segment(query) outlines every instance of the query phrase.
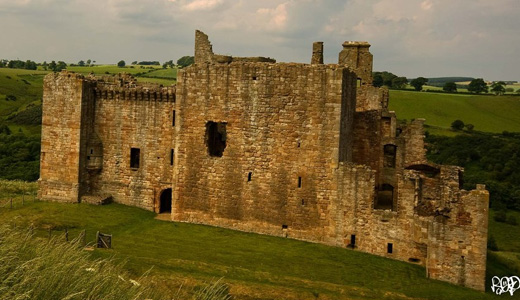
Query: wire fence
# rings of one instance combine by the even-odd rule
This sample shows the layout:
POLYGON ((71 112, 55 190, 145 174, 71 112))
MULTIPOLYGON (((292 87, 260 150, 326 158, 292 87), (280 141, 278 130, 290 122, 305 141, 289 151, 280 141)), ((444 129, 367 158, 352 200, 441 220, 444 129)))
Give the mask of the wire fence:
POLYGON ((37 183, 35 182, 13 181, 0 179, 0 208, 8 208, 12 209, 17 207, 24 206, 28 202, 37 202, 37 183))

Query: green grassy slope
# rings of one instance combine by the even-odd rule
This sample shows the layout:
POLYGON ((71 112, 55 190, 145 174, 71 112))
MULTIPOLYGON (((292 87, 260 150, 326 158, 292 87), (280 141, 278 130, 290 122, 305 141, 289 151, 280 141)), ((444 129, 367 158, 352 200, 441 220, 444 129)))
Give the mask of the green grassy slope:
POLYGON ((476 125, 474 129, 479 131, 496 132, 510 131, 511 132, 520 132, 520 97, 510 96, 466 95, 432 93, 392 90, 390 93, 390 98, 389 109, 396 111, 397 117, 401 119, 426 118, 426 124, 443 128, 449 128, 451 123, 457 119, 461 119, 464 123, 476 125))
POLYGON ((22 110, 31 103, 36 104, 41 104, 43 81, 43 77, 47 72, 27 70, 0 68, 0 118, 5 117, 20 110, 22 110), (16 97, 16 100, 6 100, 6 96, 12 96, 16 97))
MULTIPOLYGON (((186 282, 205 280, 222 277, 231 285, 231 293, 236 295, 236 299, 316 299, 374 299, 493 299, 491 295, 425 278, 425 269, 419 266, 370 255, 356 251, 281 238, 246 233, 206 226, 155 220, 153 213, 139 209, 116 204, 105 206, 93 206, 82 204, 62 204, 38 202, 27 202, 23 208, 18 200, 14 209, 0 208, 0 218, 6 223, 15 223, 19 226, 31 224, 39 228, 68 228, 71 236, 79 234, 80 230, 87 229, 87 240, 92 240, 97 230, 113 234, 114 250, 94 250, 93 257, 106 257, 115 255, 117 259, 128 260, 127 269, 137 274, 144 272, 153 266, 151 275, 166 282, 181 278, 186 282)), ((38 235, 45 236, 49 233, 40 229, 38 235)), ((505 268, 497 264, 498 268, 505 268)))

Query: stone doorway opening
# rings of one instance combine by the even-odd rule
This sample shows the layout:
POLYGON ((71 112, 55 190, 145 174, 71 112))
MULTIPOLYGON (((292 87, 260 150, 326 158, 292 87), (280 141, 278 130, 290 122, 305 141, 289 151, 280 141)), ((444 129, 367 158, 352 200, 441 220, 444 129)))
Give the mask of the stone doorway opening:
POLYGON ((161 192, 160 199, 159 213, 171 213, 172 203, 172 189, 170 188, 166 188, 168 189, 165 189, 161 192))

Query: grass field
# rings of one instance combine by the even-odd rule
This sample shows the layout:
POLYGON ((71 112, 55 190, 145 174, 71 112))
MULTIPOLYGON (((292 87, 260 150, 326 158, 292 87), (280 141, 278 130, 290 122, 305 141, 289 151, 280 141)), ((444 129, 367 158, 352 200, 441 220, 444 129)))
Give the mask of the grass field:
POLYGON ((399 119, 403 119, 426 118, 426 124, 444 129, 449 129, 451 124, 455 120, 460 119, 466 124, 473 124, 478 131, 495 132, 500 133, 504 131, 516 132, 520 132, 520 97, 510 96, 472 95, 442 94, 435 93, 391 90, 389 108, 395 111, 399 119))
MULTIPOLYGON (((494 299, 493 295, 472 290, 425 278, 425 269, 419 266, 370 255, 356 251, 281 238, 240 232, 200 225, 154 220, 155 214, 141 209, 115 204, 104 206, 94 206, 82 204, 61 204, 26 200, 23 207, 18 195, 13 209, 6 207, 0 208, 0 219, 6 224, 14 224, 18 227, 31 225, 41 229, 36 231, 39 236, 48 236, 48 228, 54 228, 53 235, 61 235, 66 227, 71 237, 78 235, 82 230, 86 230, 88 242, 93 240, 96 231, 113 234, 113 250, 96 250, 92 252, 93 258, 105 258, 115 256, 116 260, 126 261, 126 269, 133 274, 141 274, 153 267, 150 274, 156 281, 163 282, 165 290, 176 290, 181 284, 185 287, 196 286, 216 278, 224 277, 236 299, 494 299)), ((508 268, 503 265, 507 255, 493 256, 492 265, 487 267, 497 272, 507 272, 508 268)), ((6 189, 0 188, 0 199, 6 199, 6 189)), ((507 240, 497 236, 499 245, 507 240)), ((515 245, 510 250, 517 250, 515 245)), ((520 294, 510 299, 517 299, 520 294)))
POLYGON ((27 105, 31 104, 39 105, 41 104, 43 81, 43 77, 47 72, 27 70, 0 68, 0 118, 5 117, 11 114, 24 109, 27 105), (14 96, 16 100, 7 100, 6 96, 14 96))

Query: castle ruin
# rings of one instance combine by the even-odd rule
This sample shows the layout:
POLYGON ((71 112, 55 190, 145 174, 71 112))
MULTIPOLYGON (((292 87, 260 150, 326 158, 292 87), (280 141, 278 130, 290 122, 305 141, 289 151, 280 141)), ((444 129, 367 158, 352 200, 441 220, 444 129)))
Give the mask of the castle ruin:
POLYGON ((171 220, 205 224, 344 247, 425 266, 428 277, 484 291, 489 195, 482 184, 472 191, 462 190, 463 168, 437 165, 426 161, 422 118, 405 125, 398 124, 395 113, 388 110, 388 90, 372 86, 372 56, 367 42, 345 42, 337 64, 323 64, 323 42, 313 43, 311 63, 278 63, 269 57, 235 57, 214 54, 207 36, 196 30, 195 49, 195 64, 178 71, 177 84, 169 87, 138 83, 129 75, 97 77, 80 75, 66 71, 46 75, 44 85, 41 163, 39 198, 44 200, 67 202, 98 201, 110 197, 116 202, 139 207, 159 213, 171 213, 171 220))

